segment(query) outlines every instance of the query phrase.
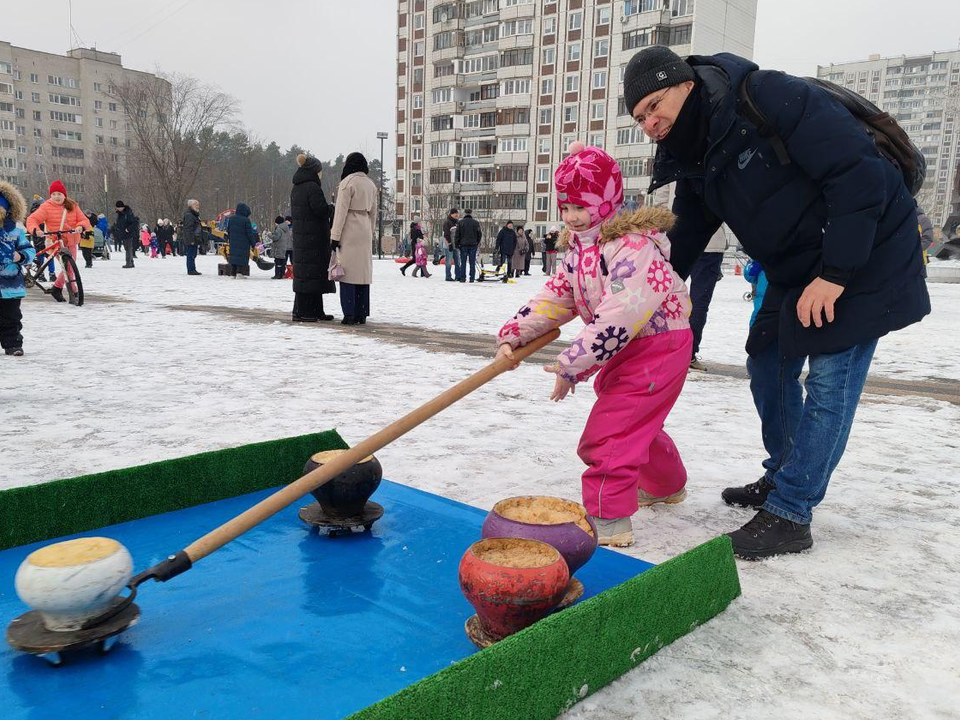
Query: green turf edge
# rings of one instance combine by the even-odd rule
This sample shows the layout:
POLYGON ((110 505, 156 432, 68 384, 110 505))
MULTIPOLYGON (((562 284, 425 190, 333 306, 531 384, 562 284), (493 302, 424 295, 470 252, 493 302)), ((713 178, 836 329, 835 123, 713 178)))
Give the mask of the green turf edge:
POLYGON ((137 466, 0 491, 0 550, 194 506, 288 483, 300 476, 306 459, 315 452, 349 447, 335 430, 325 431, 208 452, 137 466))
POLYGON ((585 697, 602 688, 667 645, 723 611, 741 592, 730 539, 723 535, 540 622, 488 648, 430 676, 350 716, 348 720, 546 720, 557 716, 585 697))

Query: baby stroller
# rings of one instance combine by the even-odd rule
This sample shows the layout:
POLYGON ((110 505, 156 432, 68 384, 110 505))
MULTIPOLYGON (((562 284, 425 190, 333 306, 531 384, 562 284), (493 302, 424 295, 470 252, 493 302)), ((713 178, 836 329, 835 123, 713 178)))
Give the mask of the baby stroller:
POLYGON ((478 282, 493 281, 506 281, 512 283, 516 281, 507 277, 506 265, 500 261, 502 260, 497 253, 491 253, 491 263, 496 266, 491 270, 485 267, 482 254, 479 255, 480 262, 478 282))

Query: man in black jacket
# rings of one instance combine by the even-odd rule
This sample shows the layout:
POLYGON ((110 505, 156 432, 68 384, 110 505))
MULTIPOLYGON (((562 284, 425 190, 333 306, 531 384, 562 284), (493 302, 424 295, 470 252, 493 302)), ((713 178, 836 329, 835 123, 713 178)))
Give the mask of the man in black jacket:
POLYGON ((139 241, 139 221, 130 208, 122 201, 118 200, 115 204, 117 218, 112 230, 114 237, 123 244, 126 258, 126 262, 123 268, 134 268, 134 243, 139 241))
POLYGON ((770 284, 747 341, 751 389, 761 420, 765 448, 764 475, 758 482, 722 491, 724 501, 760 511, 742 529, 729 533, 738 556, 754 559, 811 548, 812 511, 824 497, 831 474, 842 457, 878 338, 918 321, 931 311, 918 244, 915 206, 899 169, 882 156, 857 119, 820 87, 780 72, 760 71, 752 62, 727 53, 681 59, 665 46, 644 49, 631 59, 624 77, 625 103, 634 119, 658 145, 650 191, 676 181, 673 209, 679 220, 670 234, 673 267, 684 278, 722 221, 730 227, 749 255, 761 264, 770 284), (770 132, 763 132, 743 115, 742 88, 764 116, 770 132), (806 361, 809 365, 805 397, 798 379, 806 361))
POLYGON ((507 267, 506 273, 502 281, 506 283, 513 273, 513 255, 515 251, 517 242, 517 236, 512 221, 508 221, 499 232, 495 244, 495 253, 500 254, 500 262, 497 267, 497 271, 505 263, 507 267))
POLYGON ((461 280, 461 265, 458 252, 455 246, 454 237, 459 217, 459 213, 457 208, 452 208, 442 226, 442 233, 445 245, 444 247, 445 263, 445 281, 461 280), (453 267, 454 273, 451 273, 451 266, 453 267))
POLYGON ((480 224, 472 215, 472 209, 466 209, 463 217, 458 223, 456 231, 455 244, 459 252, 459 262, 458 275, 461 282, 465 281, 467 273, 466 268, 469 261, 469 282, 475 282, 477 252, 482 239, 482 230, 480 224))
POLYGON ((198 246, 202 239, 202 229, 199 210, 200 206, 198 200, 190 199, 187 204, 187 209, 182 218, 182 232, 185 248, 187 275, 202 275, 196 268, 195 260, 197 255, 198 246))

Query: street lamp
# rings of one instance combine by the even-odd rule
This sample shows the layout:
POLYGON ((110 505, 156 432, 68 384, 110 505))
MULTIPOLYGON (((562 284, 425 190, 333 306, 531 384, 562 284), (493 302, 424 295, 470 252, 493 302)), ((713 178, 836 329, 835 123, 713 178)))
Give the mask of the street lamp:
POLYGON ((384 186, 384 142, 388 137, 388 132, 378 132, 377 137, 380 141, 381 148, 380 159, 380 192, 378 196, 378 233, 377 250, 379 259, 383 259, 382 240, 382 232, 383 228, 382 215, 383 210, 382 206, 384 186))

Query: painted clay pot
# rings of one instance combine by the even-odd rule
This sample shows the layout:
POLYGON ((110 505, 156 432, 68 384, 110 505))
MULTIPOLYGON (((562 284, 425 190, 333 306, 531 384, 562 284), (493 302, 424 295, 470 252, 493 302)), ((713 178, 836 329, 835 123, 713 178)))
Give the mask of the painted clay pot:
POLYGON ((459 577, 462 592, 476 611, 484 630, 493 640, 498 640, 531 625, 549 614, 565 595, 570 577, 566 563, 558 551, 548 544, 533 540, 514 538, 491 538, 478 541, 468 548, 460 562, 459 577))
MULTIPOLYGON (((382 468, 378 460, 373 456, 369 456, 312 492, 326 515, 335 518, 350 518, 360 515, 368 500, 378 487, 382 479, 382 468)), ((315 453, 304 466, 304 473, 309 472, 341 455, 346 450, 332 450, 315 453)))
POLYGON ((88 620, 104 612, 129 581, 132 574, 132 559, 126 548, 115 540, 101 537, 86 537, 54 544, 35 551, 24 560, 16 573, 15 588, 20 599, 32 609, 41 612, 46 628, 53 631, 76 631, 88 620))
POLYGON ((595 525, 583 506, 576 502, 548 496, 520 496, 502 500, 495 505, 486 518, 482 527, 482 538, 502 537, 525 538, 542 541, 554 547, 562 554, 572 575, 591 558, 597 546, 597 533, 595 525))

